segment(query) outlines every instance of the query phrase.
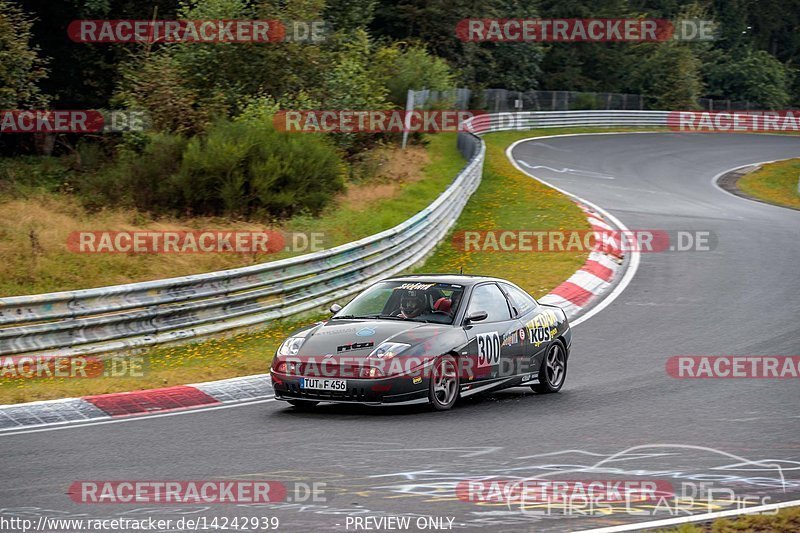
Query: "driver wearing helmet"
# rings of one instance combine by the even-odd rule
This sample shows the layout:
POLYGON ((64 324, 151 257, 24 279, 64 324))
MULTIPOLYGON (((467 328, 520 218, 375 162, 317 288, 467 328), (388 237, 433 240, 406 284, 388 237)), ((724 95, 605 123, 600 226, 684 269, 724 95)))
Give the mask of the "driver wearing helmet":
POLYGON ((404 318, 412 318, 417 317, 427 311, 427 300, 424 293, 420 291, 409 290, 402 295, 400 303, 400 311, 397 316, 404 318))

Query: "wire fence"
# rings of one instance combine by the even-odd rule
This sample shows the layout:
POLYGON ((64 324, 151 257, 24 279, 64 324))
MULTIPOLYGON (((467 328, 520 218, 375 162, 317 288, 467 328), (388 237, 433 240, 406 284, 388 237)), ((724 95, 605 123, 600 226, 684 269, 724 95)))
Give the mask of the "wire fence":
MULTIPOLYGON (((540 111, 603 110, 652 110, 663 109, 657 98, 645 95, 604 92, 550 91, 533 90, 523 91, 514 91, 503 89, 487 89, 477 93, 464 88, 442 91, 424 90, 410 91, 409 100, 413 109, 426 108, 446 108, 484 110, 492 113, 505 112, 540 111)), ((702 98, 697 101, 702 110, 756 110, 760 107, 752 102, 702 98)))

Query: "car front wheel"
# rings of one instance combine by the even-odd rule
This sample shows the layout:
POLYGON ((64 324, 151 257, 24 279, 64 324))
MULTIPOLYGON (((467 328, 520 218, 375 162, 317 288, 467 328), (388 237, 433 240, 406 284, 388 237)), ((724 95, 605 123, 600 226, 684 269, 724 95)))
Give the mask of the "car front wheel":
POLYGON ((459 387, 460 383, 458 374, 456 361, 454 357, 450 355, 442 355, 435 361, 430 381, 429 390, 429 400, 434 409, 439 410, 448 410, 454 405, 458 397, 459 387))

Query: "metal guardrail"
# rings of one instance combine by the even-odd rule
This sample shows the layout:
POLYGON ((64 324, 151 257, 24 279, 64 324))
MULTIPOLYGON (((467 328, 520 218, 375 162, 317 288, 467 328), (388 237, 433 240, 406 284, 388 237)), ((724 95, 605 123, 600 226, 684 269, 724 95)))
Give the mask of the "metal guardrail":
MULTIPOLYGON (((197 275, 107 287, 0 299, 0 355, 25 354, 36 352, 55 356, 104 353, 210 335, 228 330, 254 326, 268 321, 317 308, 352 295, 378 280, 399 273, 424 259, 446 235, 480 182, 485 155, 485 144, 475 134, 464 132, 458 135, 458 147, 468 162, 449 187, 428 207, 403 223, 375 235, 320 252, 253 266, 197 275)), ((475 132, 481 134, 494 131, 566 126, 666 126, 667 111, 573 111, 552 112, 503 113, 476 117, 471 121, 475 132)))

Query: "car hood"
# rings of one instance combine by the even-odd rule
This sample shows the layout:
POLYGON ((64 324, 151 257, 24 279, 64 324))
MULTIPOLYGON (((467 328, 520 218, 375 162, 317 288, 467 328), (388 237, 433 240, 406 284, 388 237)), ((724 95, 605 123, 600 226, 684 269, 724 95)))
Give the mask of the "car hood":
POLYGON ((350 320, 345 319, 326 322, 305 330, 306 341, 301 346, 298 356, 323 356, 329 354, 346 354, 350 356, 367 356, 382 343, 388 341, 406 343, 412 346, 418 345, 436 338, 440 339, 457 328, 450 325, 432 324, 418 322, 397 320, 350 320))

